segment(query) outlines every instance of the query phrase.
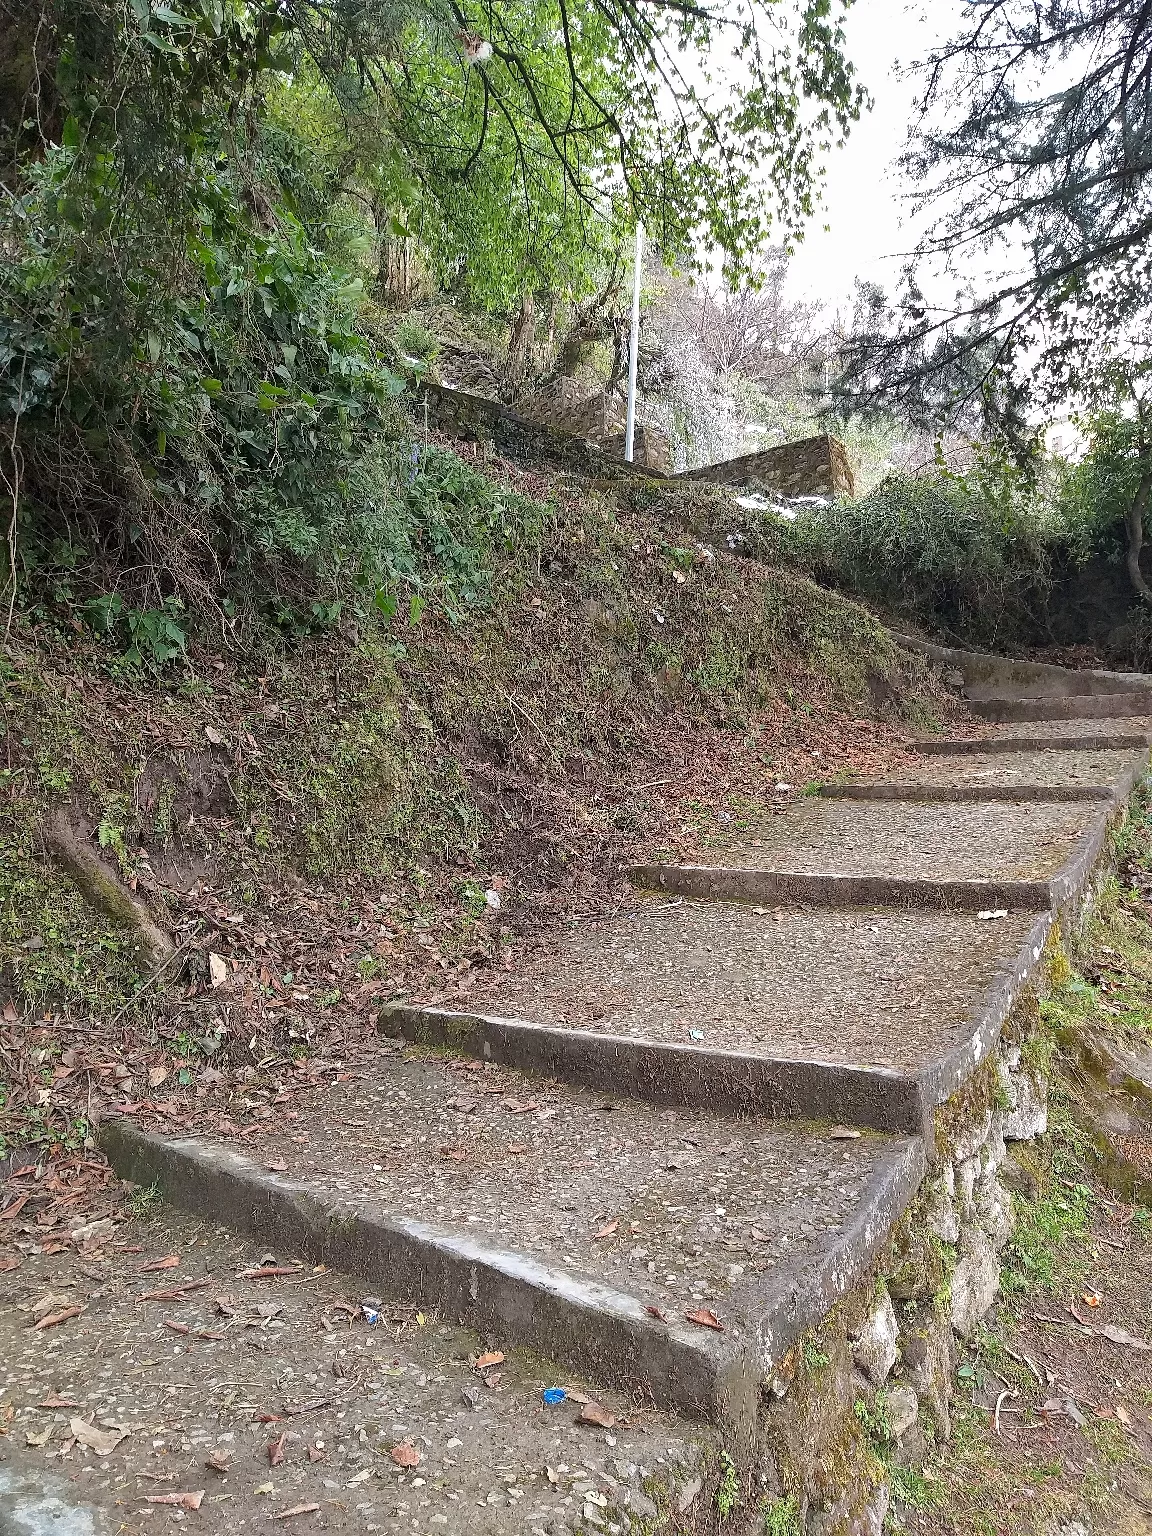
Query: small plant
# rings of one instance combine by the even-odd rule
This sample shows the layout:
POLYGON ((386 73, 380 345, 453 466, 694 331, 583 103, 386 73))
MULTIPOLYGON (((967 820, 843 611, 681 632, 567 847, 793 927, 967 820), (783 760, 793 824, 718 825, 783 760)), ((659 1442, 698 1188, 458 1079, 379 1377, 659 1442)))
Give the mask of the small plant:
POLYGON ((764 1525, 764 1536, 799 1536, 800 1526, 798 1505, 794 1495, 783 1498, 774 1498, 763 1507, 764 1525))
POLYGON ((162 1199, 159 1187, 156 1183, 149 1187, 136 1186, 126 1201, 126 1209, 131 1217, 141 1220, 149 1219, 162 1199))
POLYGON ((805 1338, 802 1347, 802 1353, 805 1366, 809 1373, 813 1374, 828 1366, 829 1362, 829 1357, 812 1338, 805 1338))
POLYGON ((871 1442, 878 1447, 885 1447, 893 1440, 887 1412, 885 1393, 879 1392, 871 1406, 864 1399, 857 1399, 853 1406, 854 1416, 871 1442))
POLYGON ((727 1451, 720 1451, 721 1474, 715 1497, 716 1507, 721 1520, 728 1519, 740 1502, 740 1485, 734 1462, 727 1451))
POLYGON ((393 332, 394 343, 402 356, 412 361, 428 366, 434 363, 440 352, 440 343, 435 333, 416 316, 406 315, 396 326, 393 332))

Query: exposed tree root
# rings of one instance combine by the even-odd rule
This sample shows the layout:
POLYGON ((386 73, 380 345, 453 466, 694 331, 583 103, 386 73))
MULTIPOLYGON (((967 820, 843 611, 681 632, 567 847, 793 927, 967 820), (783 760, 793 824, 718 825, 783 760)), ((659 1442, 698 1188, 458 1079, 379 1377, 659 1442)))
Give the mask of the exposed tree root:
POLYGON ((79 837, 63 810, 57 812, 45 823, 44 834, 48 849, 69 874, 86 900, 130 934, 139 960, 151 972, 168 963, 175 954, 175 945, 171 937, 161 929, 145 906, 124 885, 113 870, 79 837))

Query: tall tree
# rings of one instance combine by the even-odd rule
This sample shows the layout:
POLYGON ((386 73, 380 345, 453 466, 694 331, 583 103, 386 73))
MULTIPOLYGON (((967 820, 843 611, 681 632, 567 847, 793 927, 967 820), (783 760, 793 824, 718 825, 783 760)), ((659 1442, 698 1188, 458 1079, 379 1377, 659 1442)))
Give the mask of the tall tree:
POLYGON ((917 212, 932 219, 908 266, 902 294, 890 308, 878 304, 854 351, 846 387, 860 400, 892 405, 932 426, 961 418, 990 420, 1020 434, 1030 405, 1074 398, 1112 365, 1100 343, 1110 337, 1122 350, 1147 323, 1152 286, 1152 5, 1140 0, 974 0, 958 32, 918 66, 923 89, 902 167, 915 185, 917 212))

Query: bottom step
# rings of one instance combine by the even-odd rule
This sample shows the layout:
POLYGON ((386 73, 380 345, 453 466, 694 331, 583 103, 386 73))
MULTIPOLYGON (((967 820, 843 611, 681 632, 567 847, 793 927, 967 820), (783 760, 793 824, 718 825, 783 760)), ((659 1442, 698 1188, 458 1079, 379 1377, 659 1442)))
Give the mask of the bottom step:
POLYGON ((277 1125, 242 1152, 221 1141, 151 1135, 122 1117, 104 1122, 99 1141, 119 1174, 143 1186, 156 1186, 174 1204, 220 1221, 273 1247, 288 1246, 475 1327, 497 1346, 529 1346, 600 1381, 748 1433, 754 1420, 760 1382, 786 1348, 860 1280, 923 1177, 924 1153, 920 1140, 865 1134, 841 1140, 828 1127, 719 1117, 645 1106, 474 1063, 385 1059, 371 1078, 335 1084, 287 1126, 277 1125))

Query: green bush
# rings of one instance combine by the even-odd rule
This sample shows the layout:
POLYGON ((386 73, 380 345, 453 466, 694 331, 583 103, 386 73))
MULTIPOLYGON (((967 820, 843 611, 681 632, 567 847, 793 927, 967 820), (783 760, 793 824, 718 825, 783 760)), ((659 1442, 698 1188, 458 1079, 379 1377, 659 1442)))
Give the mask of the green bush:
POLYGON ((920 475, 892 474, 858 501, 843 500, 804 510, 793 524, 775 528, 771 536, 778 553, 796 561, 824 582, 852 591, 891 614, 975 644, 997 647, 1045 639, 1049 599, 1057 582, 1092 553, 1094 533, 1084 518, 1072 523, 1062 515, 1052 473, 1029 474, 988 450, 965 475, 940 467, 920 475))

